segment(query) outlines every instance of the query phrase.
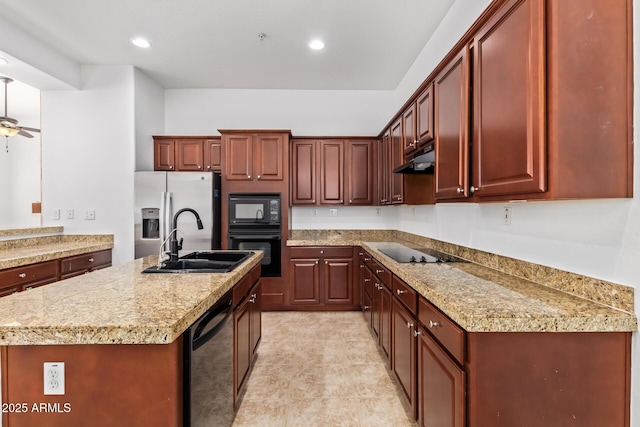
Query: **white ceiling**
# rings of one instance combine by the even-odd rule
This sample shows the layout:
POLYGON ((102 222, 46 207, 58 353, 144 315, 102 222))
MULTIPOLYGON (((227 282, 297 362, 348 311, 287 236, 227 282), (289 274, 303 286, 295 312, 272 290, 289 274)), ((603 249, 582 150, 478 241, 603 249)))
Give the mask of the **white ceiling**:
POLYGON ((22 30, 81 64, 124 64, 136 66, 165 88, 220 88, 394 90, 455 0, 140 0, 0 0, 0 16, 12 22, 22 30), (129 39, 143 35, 153 43, 151 50, 142 50, 131 45, 129 39), (311 51, 306 44, 314 37, 322 38, 327 46, 323 51, 311 51), (262 41, 256 35, 262 32, 268 36, 262 41))

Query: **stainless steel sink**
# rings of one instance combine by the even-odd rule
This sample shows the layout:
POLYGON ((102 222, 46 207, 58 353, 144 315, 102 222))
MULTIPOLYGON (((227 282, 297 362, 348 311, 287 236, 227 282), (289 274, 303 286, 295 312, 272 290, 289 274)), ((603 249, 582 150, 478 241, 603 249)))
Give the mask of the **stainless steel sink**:
POLYGON ((188 254, 173 262, 168 261, 163 263, 161 266, 155 265, 144 270, 143 273, 226 273, 232 271, 241 264, 248 258, 254 254, 254 252, 248 251, 244 251, 240 252, 236 251, 202 251, 188 254))

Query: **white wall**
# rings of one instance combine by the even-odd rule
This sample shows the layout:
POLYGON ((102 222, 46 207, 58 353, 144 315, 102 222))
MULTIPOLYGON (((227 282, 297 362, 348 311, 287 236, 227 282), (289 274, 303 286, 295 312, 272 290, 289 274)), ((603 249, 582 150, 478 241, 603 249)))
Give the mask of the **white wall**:
POLYGON ((393 207, 332 207, 320 206, 315 208, 309 207, 296 207, 292 208, 292 229, 322 229, 326 230, 347 229, 397 229, 397 210, 393 207), (336 209, 337 217, 330 216, 330 209, 336 209))
POLYGON ((42 91, 43 161, 43 223, 50 226, 63 225, 66 233, 103 233, 114 234, 115 243, 112 263, 117 264, 133 259, 133 177, 135 157, 134 98, 134 71, 132 66, 82 66, 83 88, 78 91, 42 91), (84 219, 86 209, 96 209, 95 221, 89 221, 84 219), (52 220, 53 209, 61 209, 61 221, 52 220), (67 209, 75 209, 75 219, 66 219, 67 209))
POLYGON ((391 114, 393 91, 331 91, 295 90, 218 90, 214 89, 202 90, 166 90, 166 133, 177 135, 218 135, 217 129, 290 129, 295 136, 314 135, 354 135, 375 136, 379 133, 391 114))
POLYGON ((164 134, 165 123, 164 118, 164 89, 140 70, 135 68, 134 75, 135 129, 136 150, 135 153, 135 171, 153 171, 153 135, 160 135, 164 134))

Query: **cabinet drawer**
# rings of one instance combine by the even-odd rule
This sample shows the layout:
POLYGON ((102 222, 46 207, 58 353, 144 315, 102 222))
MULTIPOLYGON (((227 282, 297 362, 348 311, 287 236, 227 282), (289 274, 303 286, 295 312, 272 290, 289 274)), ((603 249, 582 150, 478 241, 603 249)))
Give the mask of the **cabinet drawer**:
POLYGON ((402 280, 395 276, 393 276, 392 283, 393 287, 392 289, 393 295, 399 299, 409 310, 414 316, 417 312, 417 292, 402 280))
POLYGON ((364 293, 368 295, 371 298, 373 295, 373 283, 372 274, 368 267, 365 266, 363 269, 362 274, 363 287, 364 293))
POLYGON ((420 321, 425 328, 451 355, 455 359, 461 364, 464 364, 465 342, 465 331, 452 321, 433 305, 423 298, 419 298, 419 303, 418 316, 420 321))
POLYGON ((330 258, 334 257, 345 258, 353 258, 353 252, 352 247, 291 247, 291 258, 330 258))
POLYGON ((111 250, 102 250, 104 251, 99 251, 75 256, 62 259, 61 262, 61 274, 64 275, 85 270, 89 270, 99 266, 107 265, 111 263, 111 250))
POLYGON ((0 287, 10 286, 14 285, 20 287, 18 290, 20 290, 22 285, 33 284, 41 282, 45 282, 49 283, 57 280, 58 272, 58 262, 54 260, 20 267, 13 268, 0 272, 0 287))
POLYGON ((368 268, 371 269, 372 267, 372 263, 373 259, 371 255, 367 252, 362 249, 360 251, 361 254, 362 252, 361 259, 368 268))
POLYGON ((372 259, 372 266, 371 268, 373 272, 378 278, 387 288, 391 289, 392 279, 392 275, 390 271, 386 268, 378 261, 376 259, 372 259))
POLYGON ((234 308, 241 303, 244 298, 248 295, 250 290, 253 286, 258 280, 260 276, 260 264, 256 265, 249 273, 234 286, 233 291, 233 304, 234 308))

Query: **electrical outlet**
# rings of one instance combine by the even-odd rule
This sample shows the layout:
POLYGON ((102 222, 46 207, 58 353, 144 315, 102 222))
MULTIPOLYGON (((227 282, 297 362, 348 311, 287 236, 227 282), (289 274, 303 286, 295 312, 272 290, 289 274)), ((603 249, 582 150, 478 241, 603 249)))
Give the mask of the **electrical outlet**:
POLYGON ((338 216, 337 215, 338 210, 334 208, 330 209, 329 210, 329 216, 334 217, 338 216))
POLYGON ((74 210, 72 209, 68 209, 67 212, 66 218, 69 219, 74 219, 74 210))
POLYGON ((313 216, 318 216, 318 210, 319 209, 315 208, 313 210, 313 216))
POLYGON ((414 207, 412 207, 412 216, 415 217, 416 212, 416 208, 414 207))
POLYGON ((381 208, 376 208, 376 216, 380 216, 381 214, 381 208))
POLYGON ((53 220, 60 220, 60 209, 58 208, 53 210, 53 220))
POLYGON ((90 209, 85 212, 85 220, 95 220, 95 211, 94 209, 90 209))
POLYGON ((507 207, 504 208, 503 217, 503 225, 506 226, 511 226, 512 218, 511 208, 507 207))
POLYGON ((65 395, 65 366, 64 362, 44 362, 44 395, 65 395))

